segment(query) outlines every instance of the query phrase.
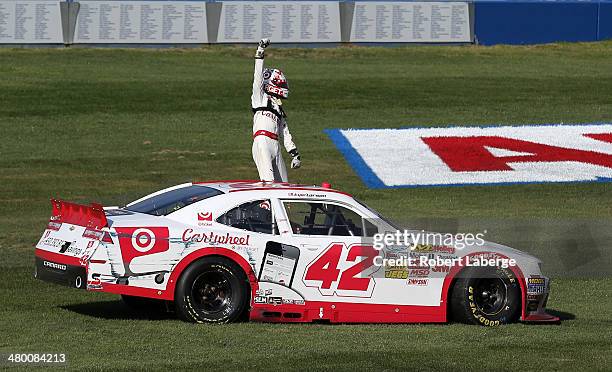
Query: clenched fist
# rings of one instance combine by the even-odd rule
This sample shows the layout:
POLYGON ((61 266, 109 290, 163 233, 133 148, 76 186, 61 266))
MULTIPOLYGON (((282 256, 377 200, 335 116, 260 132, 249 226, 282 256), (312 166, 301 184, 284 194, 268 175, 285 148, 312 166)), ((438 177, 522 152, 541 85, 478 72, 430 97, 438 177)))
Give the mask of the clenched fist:
POLYGON ((258 59, 262 59, 264 58, 264 54, 265 48, 267 48, 269 46, 270 42, 270 40, 266 38, 260 40, 255 54, 255 58, 258 59))

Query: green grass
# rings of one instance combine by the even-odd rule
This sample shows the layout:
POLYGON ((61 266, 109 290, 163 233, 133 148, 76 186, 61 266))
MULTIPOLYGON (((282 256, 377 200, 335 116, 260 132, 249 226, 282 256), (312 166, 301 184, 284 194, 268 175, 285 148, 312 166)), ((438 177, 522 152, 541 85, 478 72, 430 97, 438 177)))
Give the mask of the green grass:
MULTIPOLYGON (((120 204, 163 187, 190 180, 256 178, 251 156, 251 116, 249 104, 253 50, 245 48, 209 47, 189 50, 43 49, 0 49, 0 297, 0 352, 65 352, 73 369, 255 369, 280 367, 290 369, 340 369, 609 370, 612 363, 612 280, 608 274, 589 278, 561 276, 554 279, 549 307, 570 317, 559 326, 512 325, 493 329, 460 325, 295 325, 239 324, 222 326, 190 325, 171 318, 153 319, 129 311, 112 295, 81 292, 33 280, 33 248, 50 214, 49 197, 56 196, 80 202, 99 201, 109 205, 120 204)), ((611 184, 564 184, 376 190, 367 190, 323 132, 324 128, 539 123, 612 121, 612 42, 531 47, 433 47, 301 49, 270 49, 267 62, 286 71, 293 93, 286 105, 290 127, 303 156, 303 169, 289 172, 291 181, 319 184, 323 180, 350 192, 387 215, 399 219, 419 217, 609 220, 612 215, 611 184)), ((610 253, 610 243, 601 248, 610 253)))

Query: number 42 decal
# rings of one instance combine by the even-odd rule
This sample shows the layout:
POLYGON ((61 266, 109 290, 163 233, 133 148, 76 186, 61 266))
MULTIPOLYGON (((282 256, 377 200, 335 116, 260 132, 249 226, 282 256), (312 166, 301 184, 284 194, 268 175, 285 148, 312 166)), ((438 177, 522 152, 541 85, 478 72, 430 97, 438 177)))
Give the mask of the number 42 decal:
POLYGON ((374 266, 374 258, 381 253, 370 245, 354 244, 347 248, 344 243, 333 243, 307 266, 303 280, 306 286, 318 288, 322 295, 327 296, 333 295, 359 297, 371 297, 376 280, 370 276, 380 268, 374 266))

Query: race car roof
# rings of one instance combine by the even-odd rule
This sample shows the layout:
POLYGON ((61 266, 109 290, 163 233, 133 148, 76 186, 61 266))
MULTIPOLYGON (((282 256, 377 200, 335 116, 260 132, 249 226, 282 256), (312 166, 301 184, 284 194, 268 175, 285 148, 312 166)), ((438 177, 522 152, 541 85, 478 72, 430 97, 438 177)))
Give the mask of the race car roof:
POLYGON ((342 194, 351 197, 353 197, 349 194, 338 190, 332 189, 328 183, 323 183, 322 186, 298 184, 295 184, 283 182, 265 182, 257 180, 213 180, 215 181, 195 182, 191 183, 194 185, 200 185, 214 188, 226 193, 245 191, 267 190, 272 191, 276 190, 283 191, 296 190, 300 191, 321 192, 332 192, 342 194))

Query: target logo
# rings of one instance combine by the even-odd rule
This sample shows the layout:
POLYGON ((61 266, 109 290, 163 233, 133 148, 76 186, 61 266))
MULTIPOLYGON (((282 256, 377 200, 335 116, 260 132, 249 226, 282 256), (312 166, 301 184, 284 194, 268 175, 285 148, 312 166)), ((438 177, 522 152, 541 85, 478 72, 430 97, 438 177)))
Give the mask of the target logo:
POLYGON ((153 232, 149 229, 145 228, 136 229, 132 235, 132 239, 131 243, 134 249, 142 253, 145 253, 152 249, 155 243, 155 236, 153 232))
POLYGON ((167 227, 126 227, 124 228, 116 228, 117 232, 121 251, 124 263, 128 264, 133 259, 140 256, 157 253, 164 252, 169 249, 169 231, 167 227))

